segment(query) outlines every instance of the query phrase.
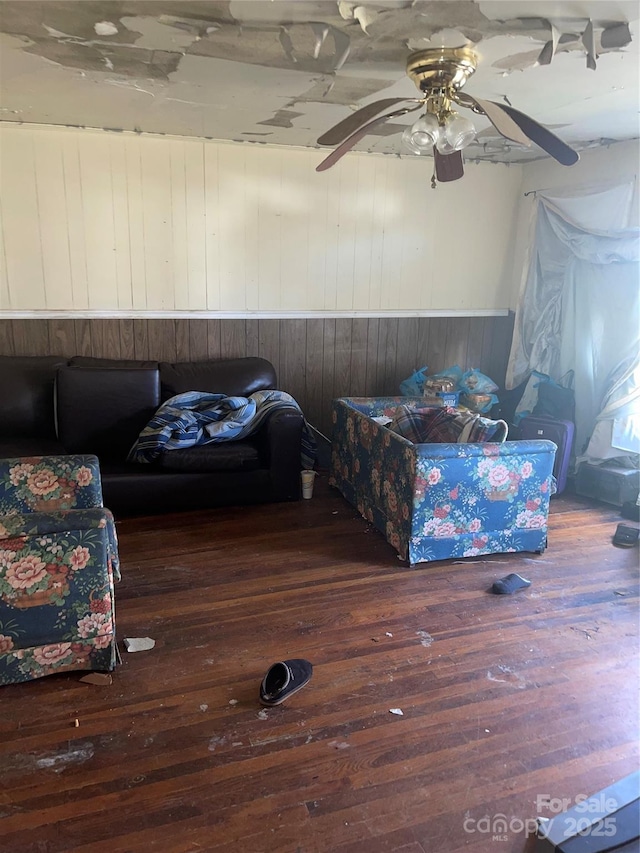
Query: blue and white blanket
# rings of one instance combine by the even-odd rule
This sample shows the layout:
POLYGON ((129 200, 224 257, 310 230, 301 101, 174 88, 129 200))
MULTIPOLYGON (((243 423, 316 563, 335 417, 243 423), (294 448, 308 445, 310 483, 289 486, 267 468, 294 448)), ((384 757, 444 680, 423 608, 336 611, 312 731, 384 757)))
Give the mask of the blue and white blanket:
MULTIPOLYGON (((274 409, 291 408, 301 411, 295 399, 285 392, 274 390, 258 391, 248 397, 227 396, 220 394, 192 391, 176 395, 163 403, 144 429, 128 455, 129 461, 142 462, 152 462, 163 452, 215 442, 243 439, 257 431, 274 409)), ((316 443, 305 420, 303 427, 301 453, 301 467, 312 469, 315 461, 316 443)))

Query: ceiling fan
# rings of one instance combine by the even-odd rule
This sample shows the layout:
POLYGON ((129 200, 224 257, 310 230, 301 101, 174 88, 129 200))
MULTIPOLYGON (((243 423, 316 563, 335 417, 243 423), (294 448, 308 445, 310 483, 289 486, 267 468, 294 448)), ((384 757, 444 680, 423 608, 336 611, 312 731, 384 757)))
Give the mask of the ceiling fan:
POLYGON ((318 144, 338 147, 316 167, 316 171, 328 170, 361 139, 375 127, 389 120, 424 108, 424 112, 412 126, 406 128, 402 136, 403 143, 416 154, 433 153, 435 161, 435 177, 441 182, 458 180, 464 175, 462 150, 475 139, 476 132, 470 120, 455 111, 454 104, 486 116, 497 131, 508 140, 529 147, 534 142, 562 165, 571 166, 580 159, 578 153, 544 126, 509 105, 477 98, 460 91, 477 67, 477 56, 470 47, 449 48, 443 47, 423 50, 410 54, 405 71, 421 92, 420 98, 386 98, 362 107, 318 138, 318 144))

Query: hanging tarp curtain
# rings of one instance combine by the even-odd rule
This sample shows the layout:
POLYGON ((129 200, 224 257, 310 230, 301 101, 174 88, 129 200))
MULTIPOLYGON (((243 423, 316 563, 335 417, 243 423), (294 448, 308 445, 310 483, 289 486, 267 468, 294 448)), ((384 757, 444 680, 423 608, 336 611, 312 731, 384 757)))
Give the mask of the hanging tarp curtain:
POLYGON ((607 225, 620 223, 620 199, 623 188, 626 198, 631 198, 628 186, 612 188, 610 195, 601 190, 594 201, 588 195, 570 199, 574 216, 584 211, 583 219, 590 227, 586 228, 573 221, 560 208, 562 199, 538 197, 534 236, 526 282, 517 310, 514 335, 507 377, 507 388, 516 387, 535 370, 559 380, 568 370, 574 370, 576 405, 576 451, 582 454, 604 405, 612 413, 612 387, 626 374, 627 380, 620 392, 627 408, 615 407, 617 418, 616 434, 625 436, 618 456, 631 451, 633 426, 621 423, 621 418, 636 417, 633 413, 639 404, 633 386, 640 350, 640 228, 611 230, 607 225), (596 231, 596 223, 605 226, 596 231))

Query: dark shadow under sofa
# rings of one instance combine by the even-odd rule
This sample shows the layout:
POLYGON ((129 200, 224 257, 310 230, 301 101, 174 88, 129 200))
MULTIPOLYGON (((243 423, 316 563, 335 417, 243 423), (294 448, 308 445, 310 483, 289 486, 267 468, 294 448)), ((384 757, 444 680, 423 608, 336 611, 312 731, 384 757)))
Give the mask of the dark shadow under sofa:
POLYGON ((168 363, 76 357, 69 359, 53 357, 0 357, 0 458, 54 454, 96 454, 100 462, 104 502, 116 516, 149 514, 220 506, 296 500, 300 498, 300 452, 304 415, 293 406, 274 410, 255 434, 245 439, 164 452, 158 461, 149 464, 128 462, 126 457, 141 431, 163 401, 186 391, 199 391, 244 397, 261 390, 278 389, 274 365, 262 358, 252 357, 201 362, 168 363))

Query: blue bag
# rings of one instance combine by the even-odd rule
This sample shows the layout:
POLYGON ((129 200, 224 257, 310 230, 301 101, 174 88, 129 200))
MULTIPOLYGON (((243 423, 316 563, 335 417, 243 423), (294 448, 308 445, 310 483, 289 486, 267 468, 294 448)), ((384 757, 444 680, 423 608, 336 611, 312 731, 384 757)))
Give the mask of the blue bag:
POLYGON ((400 391, 403 396, 422 396, 424 391, 424 383, 426 374, 428 367, 425 366, 419 370, 416 370, 411 376, 401 382, 400 387, 400 391))

